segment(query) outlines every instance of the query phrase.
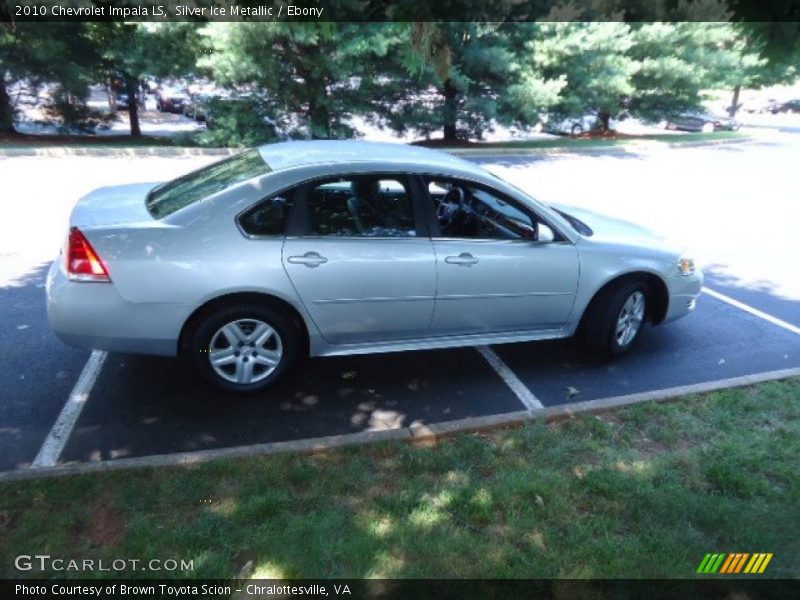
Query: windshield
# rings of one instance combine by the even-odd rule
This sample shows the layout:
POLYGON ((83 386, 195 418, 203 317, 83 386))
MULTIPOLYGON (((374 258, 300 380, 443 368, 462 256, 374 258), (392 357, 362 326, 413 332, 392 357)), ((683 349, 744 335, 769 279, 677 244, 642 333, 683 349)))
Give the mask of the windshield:
POLYGON ((594 231, 584 222, 576 217, 560 209, 551 206, 549 207, 563 217, 572 227, 575 230, 579 233, 587 237, 594 235, 594 231))
POLYGON ((263 175, 271 171, 270 167, 264 162, 259 151, 252 149, 198 170, 172 181, 159 185, 149 193, 146 203, 147 209, 154 218, 159 219, 167 216, 193 203, 206 198, 240 182, 263 175))

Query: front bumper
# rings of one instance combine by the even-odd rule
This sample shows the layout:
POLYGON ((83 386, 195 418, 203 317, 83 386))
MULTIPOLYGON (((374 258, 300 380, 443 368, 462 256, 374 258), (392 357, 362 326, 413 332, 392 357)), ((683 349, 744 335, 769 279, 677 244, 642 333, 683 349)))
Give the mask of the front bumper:
POLYGON ((697 299, 702 291, 704 276, 698 267, 693 275, 685 276, 679 274, 674 277, 668 282, 669 296, 669 303, 665 317, 662 322, 666 323, 687 315, 695 309, 697 299))
POLYGON ((46 283, 48 322, 58 338, 65 343, 75 347, 119 352, 173 356, 177 354, 180 329, 192 311, 191 306, 176 304, 132 303, 122 298, 112 283, 78 282, 68 279, 64 271, 61 260, 56 260, 49 270, 46 283))

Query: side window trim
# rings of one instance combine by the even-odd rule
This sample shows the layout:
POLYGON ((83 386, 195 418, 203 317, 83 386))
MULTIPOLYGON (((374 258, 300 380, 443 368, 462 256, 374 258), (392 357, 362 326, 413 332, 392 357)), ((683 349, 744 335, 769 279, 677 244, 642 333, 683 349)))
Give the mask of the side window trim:
POLYGON ((308 239, 375 240, 386 239, 397 241, 404 240, 410 240, 429 239, 429 229, 428 222, 420 211, 420 183, 413 173, 398 171, 377 171, 375 172, 353 172, 315 177, 304 182, 295 189, 294 207, 287 228, 286 237, 308 239), (309 194, 313 188, 326 182, 351 178, 364 177, 393 178, 407 185, 414 221, 416 236, 394 236, 326 235, 311 232, 311 224, 308 203, 309 194))

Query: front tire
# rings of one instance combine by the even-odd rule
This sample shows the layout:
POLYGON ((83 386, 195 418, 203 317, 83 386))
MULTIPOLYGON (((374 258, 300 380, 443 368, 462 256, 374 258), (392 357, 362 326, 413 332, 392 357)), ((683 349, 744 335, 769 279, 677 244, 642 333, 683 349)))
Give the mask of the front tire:
POLYGON ((594 299, 585 316, 583 331, 585 343, 591 350, 599 355, 607 358, 621 355, 628 351, 638 337, 647 314, 647 287, 644 283, 637 281, 628 283, 603 291, 594 299))
POLYGON ((279 310, 269 306, 248 303, 222 307, 213 311, 198 323, 190 336, 188 348, 192 363, 199 377, 207 384, 221 391, 238 394, 253 394, 263 391, 283 377, 297 361, 301 347, 300 334, 292 320, 279 310))

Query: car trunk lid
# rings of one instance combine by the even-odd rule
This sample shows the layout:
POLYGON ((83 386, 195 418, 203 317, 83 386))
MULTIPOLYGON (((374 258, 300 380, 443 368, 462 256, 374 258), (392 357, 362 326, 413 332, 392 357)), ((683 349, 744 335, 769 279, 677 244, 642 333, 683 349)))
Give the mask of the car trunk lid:
POLYGON ((156 222, 147 210, 146 201, 147 195, 158 183, 139 183, 135 184, 105 187, 93 191, 79 200, 72 212, 70 219, 70 226, 85 229, 91 229, 101 227, 110 227, 135 223, 152 223, 156 222))

